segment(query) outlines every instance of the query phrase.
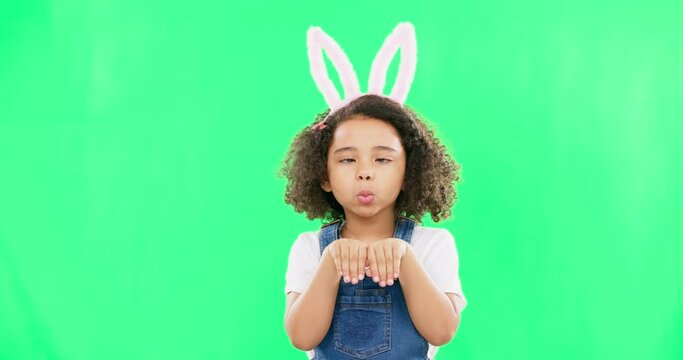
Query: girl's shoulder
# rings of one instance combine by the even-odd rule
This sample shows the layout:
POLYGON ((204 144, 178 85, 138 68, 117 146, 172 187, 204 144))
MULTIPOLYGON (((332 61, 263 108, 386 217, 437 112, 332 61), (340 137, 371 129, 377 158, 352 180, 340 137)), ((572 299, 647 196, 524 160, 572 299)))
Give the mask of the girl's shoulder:
POLYGON ((451 232, 447 228, 428 227, 416 225, 413 231, 413 234, 411 240, 411 245, 417 253, 434 251, 440 249, 449 248, 455 241, 451 232))
POLYGON ((447 240, 454 241, 453 236, 449 230, 445 228, 433 227, 429 227, 418 225, 416 225, 413 231, 413 235, 411 240, 416 241, 427 242, 443 240, 447 240))
POLYGON ((320 251, 319 235, 321 230, 317 228, 317 230, 302 232, 297 236, 297 238, 292 246, 292 251, 295 251, 299 253, 306 253, 309 257, 318 259, 319 260, 321 256, 320 251))

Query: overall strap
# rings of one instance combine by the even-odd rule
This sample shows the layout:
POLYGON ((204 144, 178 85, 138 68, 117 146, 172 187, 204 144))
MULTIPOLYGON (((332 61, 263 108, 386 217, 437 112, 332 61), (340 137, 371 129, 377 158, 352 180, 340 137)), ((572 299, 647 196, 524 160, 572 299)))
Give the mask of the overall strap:
POLYGON ((320 251, 321 257, 325 248, 332 242, 340 238, 340 225, 342 224, 342 220, 337 220, 330 223, 326 224, 321 228, 319 236, 320 251))
POLYGON ((403 240, 410 244, 411 243, 413 231, 417 223, 414 220, 401 216, 397 218, 396 226, 395 227, 394 238, 398 238, 403 240))

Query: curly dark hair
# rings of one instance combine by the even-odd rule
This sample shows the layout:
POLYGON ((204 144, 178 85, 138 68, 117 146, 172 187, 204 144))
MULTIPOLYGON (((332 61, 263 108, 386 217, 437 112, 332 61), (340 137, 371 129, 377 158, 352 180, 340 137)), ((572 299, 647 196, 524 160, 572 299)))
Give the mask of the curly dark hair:
MULTIPOLYGON (((311 220, 318 218, 331 221, 345 218, 343 207, 330 192, 325 192, 321 187, 321 182, 328 180, 327 167, 327 158, 334 131, 341 122, 357 115, 362 115, 384 121, 392 125, 398 132, 407 157, 404 181, 405 188, 411 190, 399 192, 394 208, 395 215, 410 218, 420 224, 425 213, 430 211, 432 220, 437 222, 450 216, 452 204, 458 199, 454 184, 460 180, 459 174, 460 166, 451 158, 446 149, 414 110, 383 96, 367 94, 352 101, 332 114, 326 121, 327 126, 319 131, 307 126, 296 135, 277 174, 278 177, 286 177, 288 181, 284 198, 286 203, 292 205, 297 213, 306 212, 306 217, 311 220)), ((329 109, 317 115, 312 125, 324 119, 330 113, 329 109)))

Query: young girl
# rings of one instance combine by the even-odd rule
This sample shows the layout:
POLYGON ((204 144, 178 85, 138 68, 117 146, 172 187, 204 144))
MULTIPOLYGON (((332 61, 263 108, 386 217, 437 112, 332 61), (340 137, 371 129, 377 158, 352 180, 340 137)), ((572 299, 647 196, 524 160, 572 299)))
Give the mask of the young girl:
POLYGON ((423 227, 420 220, 428 211, 435 222, 450 216, 450 210, 457 195, 453 184, 459 180, 459 167, 414 110, 402 106, 415 69, 415 46, 414 29, 410 23, 401 23, 387 39, 373 63, 368 94, 361 94, 350 63, 336 43, 319 28, 312 27, 307 34, 313 76, 331 108, 316 117, 315 124, 301 131, 296 137, 287 155, 280 173, 288 179, 284 200, 298 212, 306 212, 308 219, 330 220, 318 230, 300 233, 290 251, 285 286, 286 300, 285 329, 294 347, 307 352, 309 359, 434 359, 438 347, 449 342, 455 334, 466 302, 458 277, 458 257, 453 237, 447 229, 423 227), (346 96, 343 102, 333 90, 317 52, 324 47, 339 72, 346 96), (390 96, 381 95, 390 56, 398 50, 402 46, 400 73, 390 96))

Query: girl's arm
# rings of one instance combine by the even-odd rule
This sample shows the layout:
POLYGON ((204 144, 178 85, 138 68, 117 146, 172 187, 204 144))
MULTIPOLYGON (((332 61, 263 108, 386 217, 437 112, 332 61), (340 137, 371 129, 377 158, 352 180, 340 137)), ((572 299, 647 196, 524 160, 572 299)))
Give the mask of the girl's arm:
POLYGON ((400 263, 400 282, 410 316, 416 328, 429 343, 436 346, 441 346, 448 343, 454 336, 460 321, 460 317, 457 313, 451 300, 447 295, 439 290, 419 262, 412 247, 408 246, 407 250, 400 263))
POLYGON ((323 252, 319 266, 307 289, 301 294, 293 292, 288 294, 288 304, 285 316, 285 328, 292 344, 295 348, 305 351, 311 350, 321 342, 329 329, 332 319, 338 290, 341 278, 338 273, 332 256, 328 253, 326 248, 323 252))

